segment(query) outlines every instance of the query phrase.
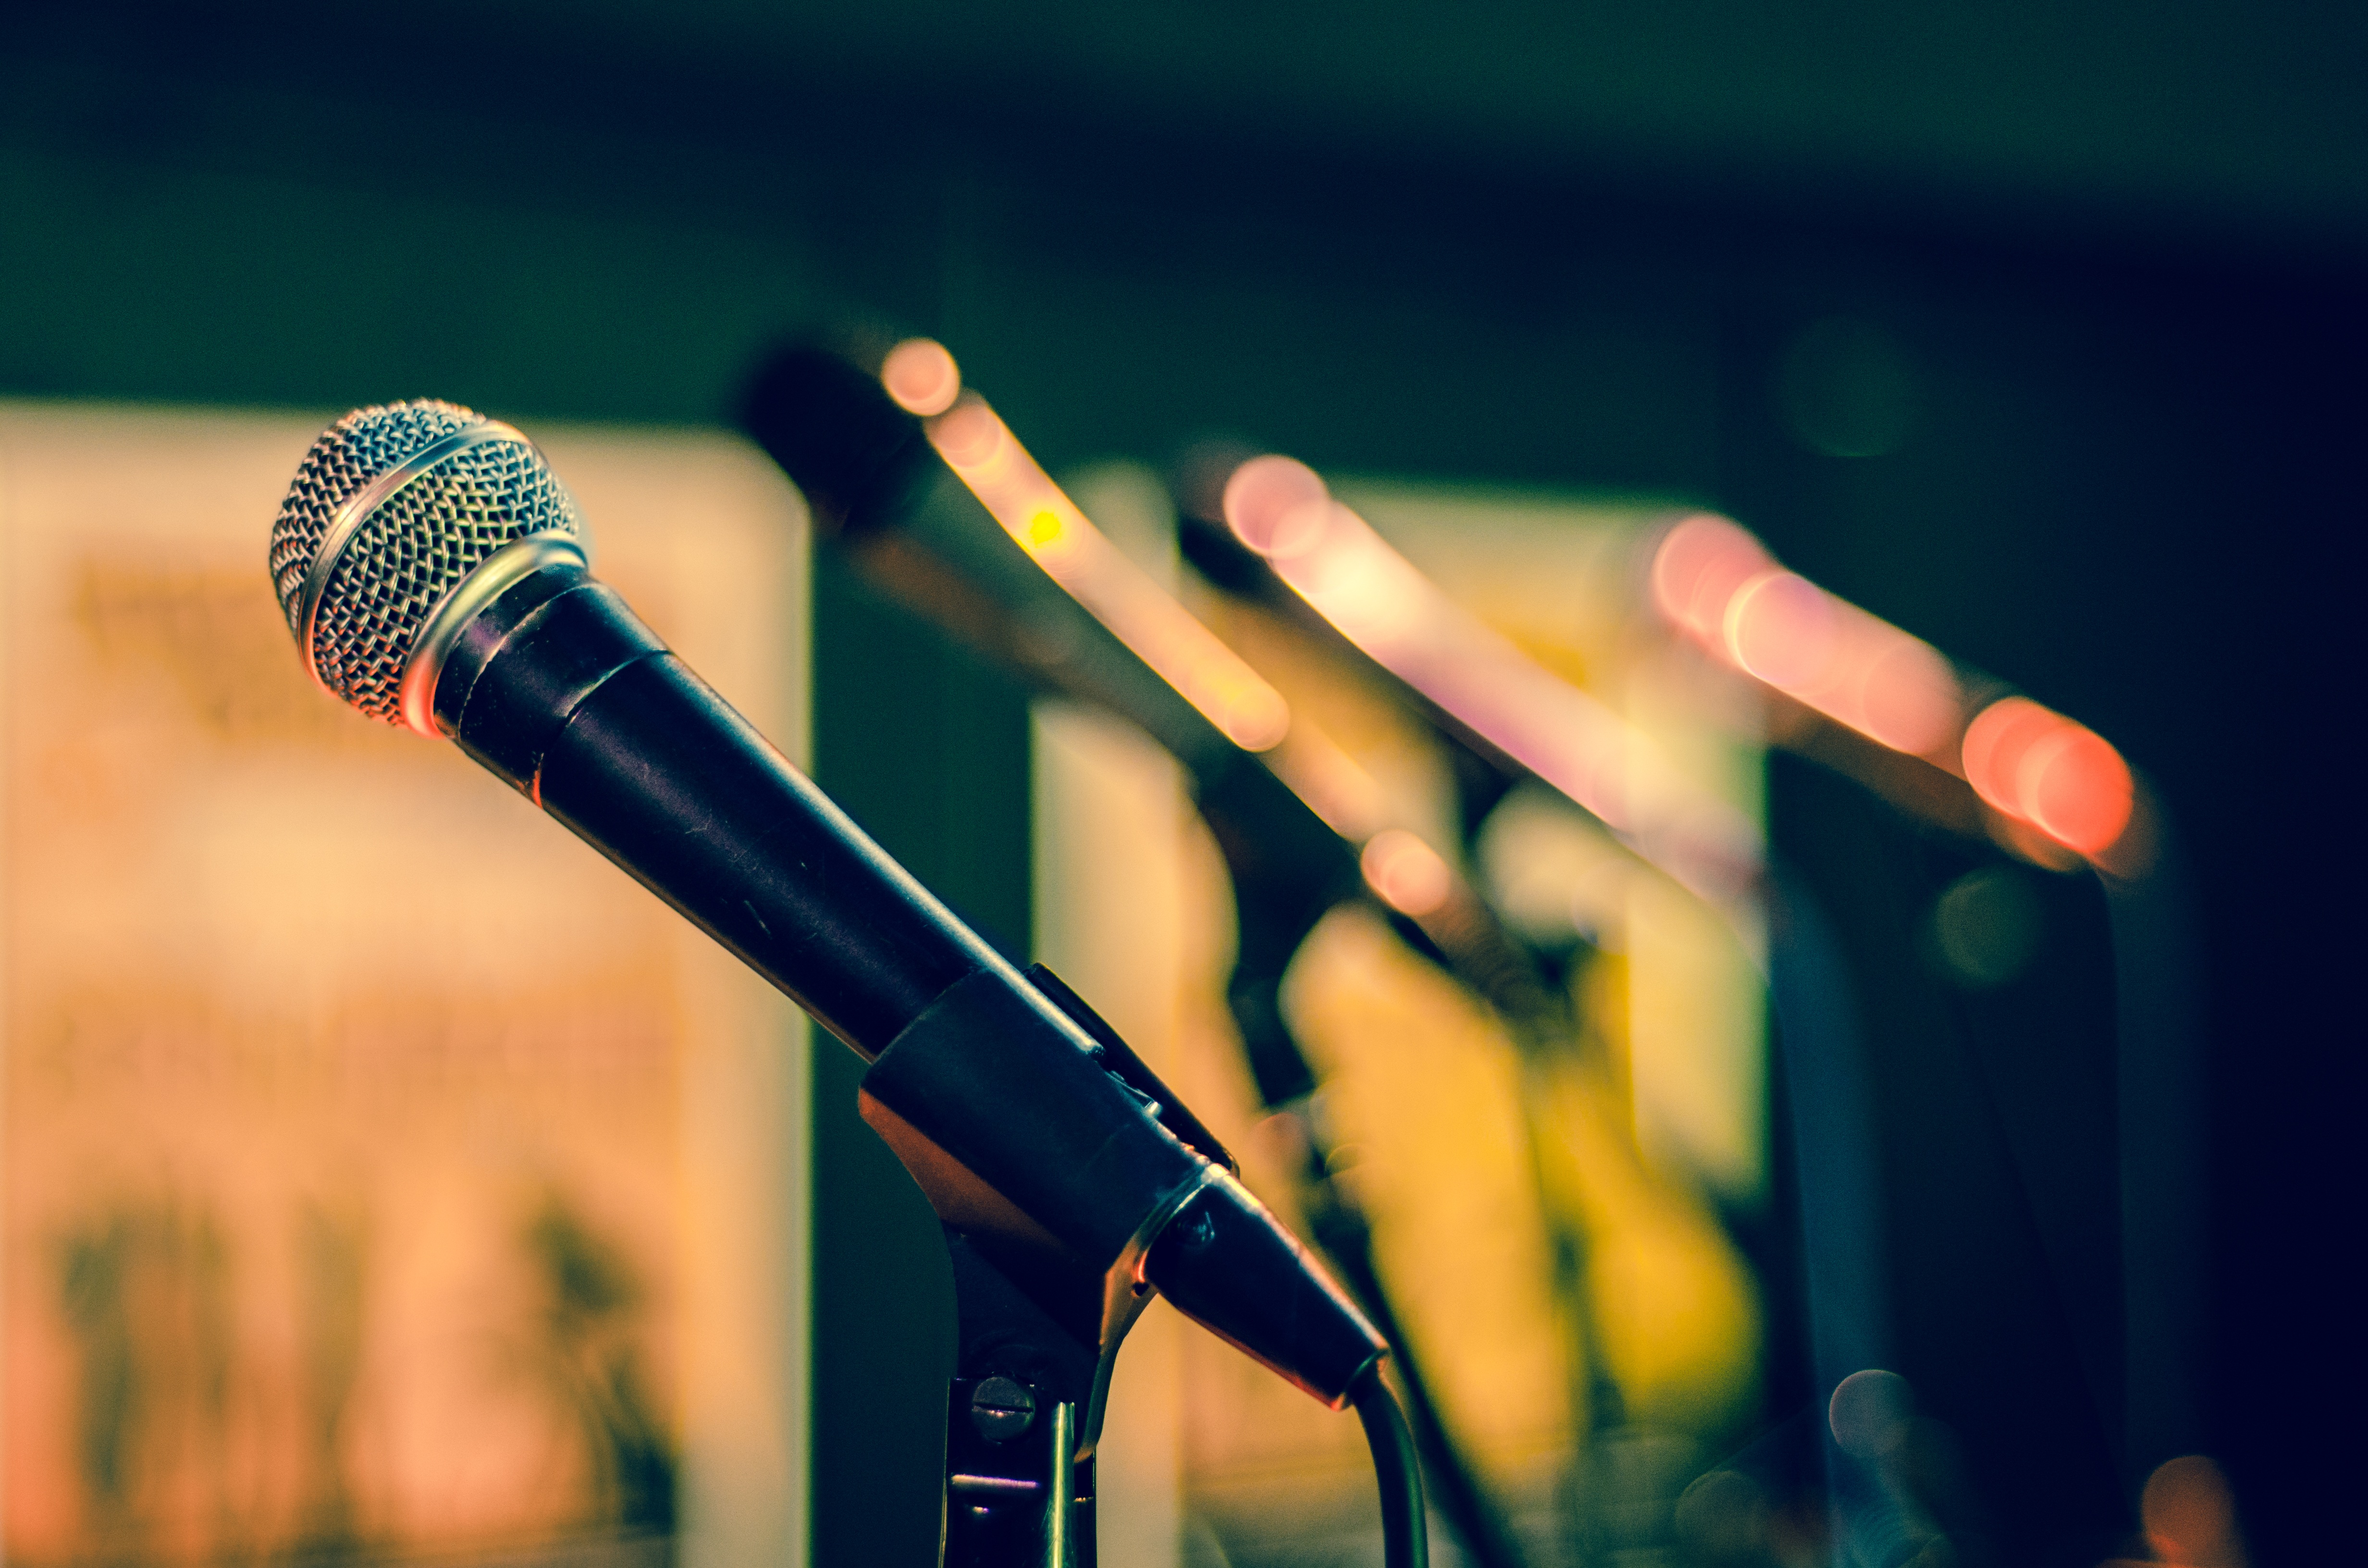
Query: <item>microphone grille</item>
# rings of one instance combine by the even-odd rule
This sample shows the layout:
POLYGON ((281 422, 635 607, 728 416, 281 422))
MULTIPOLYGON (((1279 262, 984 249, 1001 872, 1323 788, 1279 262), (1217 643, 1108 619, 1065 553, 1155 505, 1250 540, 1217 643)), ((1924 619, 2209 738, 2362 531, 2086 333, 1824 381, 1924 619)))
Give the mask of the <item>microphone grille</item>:
POLYGON ((502 546, 530 534, 558 532, 581 540, 583 531, 574 501, 525 436, 461 406, 429 399, 356 410, 318 437, 294 477, 272 529, 268 564, 281 607, 311 672, 323 686, 373 718, 401 725, 400 684, 405 665, 435 610, 470 572, 502 546))

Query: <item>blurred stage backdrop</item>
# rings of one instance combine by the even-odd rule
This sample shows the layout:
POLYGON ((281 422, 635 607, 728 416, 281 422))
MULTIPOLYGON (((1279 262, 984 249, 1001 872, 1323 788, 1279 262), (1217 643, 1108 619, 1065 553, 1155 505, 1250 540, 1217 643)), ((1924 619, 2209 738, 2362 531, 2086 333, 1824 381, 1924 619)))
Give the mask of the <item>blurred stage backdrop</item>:
MULTIPOLYGON (((797 1528, 803 1433, 803 1018, 459 753, 357 720, 303 675, 257 559, 258 532, 320 419, 0 406, 0 528, 6 528, 6 1552, 15 1562, 340 1561, 465 1550, 518 1561, 666 1561, 679 1533, 689 1556, 744 1562, 797 1528)), ((792 745, 804 731, 803 512, 768 466, 725 441, 557 430, 549 448, 601 528, 603 567, 792 745)))
MULTIPOLYGON (((268 521, 312 435, 350 405, 438 395, 520 424, 585 503, 604 574, 910 869, 1009 950, 1042 956, 1136 1040, 1288 1211, 1293 1145, 1257 1111, 1221 992, 1236 933, 1224 869, 1173 766, 1107 715, 1037 699, 806 539, 803 501, 731 430, 746 376, 773 344, 825 326, 931 334, 1099 526, 1329 735, 1386 817, 1433 840, 1556 967, 1577 1025, 1549 1071, 1393 937, 1378 904, 1336 911, 1297 957, 1281 1002, 1325 1073, 1327 1127, 1440 1399, 1537 1568, 2319 1563, 2360 1555, 2358 896, 2350 643, 2368 281, 2368 36, 2340 7, 1828 8, 1809 18, 1746 7, 1073 7, 421 1, 403 17, 252 0, 207 8, 100 0, 0 17, 0 1554, 28 1563, 925 1563, 933 1552, 951 1290, 934 1217, 853 1108, 859 1062, 457 752, 372 728, 305 682, 263 574, 268 521), (1181 564, 1165 475, 1212 437, 1295 454, 1462 607, 1618 715, 1766 848, 1759 892, 1715 915, 1634 868, 1550 793, 1518 790, 1474 817, 1451 763, 1372 684, 1181 564), (2028 719, 1963 780, 1829 715, 1801 653, 1850 604, 1946 653, 1954 710, 2028 719), (2139 831, 2081 859, 2093 819, 2030 760, 2098 756, 2125 758, 2139 831), (1705 507, 1761 541, 1701 531, 1678 579, 1654 569, 1668 527, 1705 507), (1725 565, 1789 566, 1760 642, 1725 565)), ((1375 1561, 1371 1483, 1355 1430, 1156 1306, 1128 1345, 1102 1468, 1105 1561, 1119 1568, 1375 1561)))

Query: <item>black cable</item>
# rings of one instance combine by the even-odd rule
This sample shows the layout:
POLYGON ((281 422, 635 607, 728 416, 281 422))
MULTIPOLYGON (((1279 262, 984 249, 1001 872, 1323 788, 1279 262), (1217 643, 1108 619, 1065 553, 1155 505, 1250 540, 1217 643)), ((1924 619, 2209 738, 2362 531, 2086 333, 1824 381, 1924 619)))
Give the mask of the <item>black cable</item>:
POLYGON ((1372 1454, 1380 1499, 1384 1541, 1384 1568, 1428 1568, 1428 1541, 1420 1467, 1406 1421, 1396 1397, 1383 1376, 1378 1359, 1351 1393, 1351 1400, 1362 1425, 1372 1454))
POLYGON ((1330 1147, 1309 1099, 1316 1074, 1281 1011, 1281 975, 1307 936, 1307 924, 1283 924, 1263 917, 1246 894, 1256 884, 1257 866, 1231 859, 1243 939, 1227 997, 1266 1108, 1289 1119, 1304 1146, 1295 1175, 1297 1193, 1314 1240, 1335 1267, 1351 1295, 1389 1343, 1405 1414, 1428 1482, 1430 1499, 1473 1568, 1526 1568, 1524 1556, 1499 1507, 1448 1430, 1418 1363, 1413 1358, 1373 1256, 1370 1221, 1333 1173, 1330 1147))
POLYGON ((1349 1290, 1392 1346, 1405 1412, 1428 1479, 1429 1499, 1460 1543, 1474 1568, 1524 1568, 1523 1557, 1503 1517, 1450 1435, 1417 1363, 1410 1358, 1393 1304, 1377 1274, 1367 1221, 1314 1161, 1314 1174, 1303 1178, 1300 1192, 1314 1239, 1335 1266, 1349 1290))

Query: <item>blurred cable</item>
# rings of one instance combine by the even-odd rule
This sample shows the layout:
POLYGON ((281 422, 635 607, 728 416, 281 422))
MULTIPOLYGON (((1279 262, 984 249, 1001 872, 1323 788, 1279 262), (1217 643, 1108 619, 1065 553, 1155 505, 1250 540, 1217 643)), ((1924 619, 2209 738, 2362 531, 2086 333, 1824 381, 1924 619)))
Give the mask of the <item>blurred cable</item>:
POLYGON ((1384 1568, 1427 1568, 1429 1558, 1421 1475, 1404 1415, 1378 1365, 1363 1380, 1351 1397, 1372 1453, 1383 1526, 1384 1568))

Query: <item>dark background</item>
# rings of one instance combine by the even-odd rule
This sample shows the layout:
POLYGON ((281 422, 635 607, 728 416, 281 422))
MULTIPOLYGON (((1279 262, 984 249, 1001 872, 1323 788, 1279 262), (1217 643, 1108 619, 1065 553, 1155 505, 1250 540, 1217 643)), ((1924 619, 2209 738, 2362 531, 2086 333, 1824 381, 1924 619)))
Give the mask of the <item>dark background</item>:
MULTIPOLYGON (((2153 778, 2181 825, 2195 892, 2210 1191, 2201 1442, 2229 1467, 2258 1562, 2302 1562, 2361 1550, 2361 1308, 2347 1264, 2361 1238, 2358 809, 2347 786, 2368 295, 2368 12, 2326 6, 1749 5, 1251 7, 1235 0, 998 7, 430 1, 403 8, 9 6, 0 10, 0 394, 307 406, 442 395, 518 418, 717 422, 764 343, 855 311, 940 335, 1049 466, 1116 454, 1156 460, 1207 429, 1235 430, 1337 469, 1686 497, 1731 510, 1800 570, 2098 728, 2153 778)), ((815 1530, 821 1563, 922 1560, 945 1335, 942 1271, 917 1199, 851 1116, 852 1061, 819 1063, 815 1530)), ((1028 931, 1024 704, 825 565, 818 582, 816 745, 821 779, 923 878, 1008 940, 1028 931)), ((1850 807, 1780 779, 1780 845, 1881 859, 1850 807)))

